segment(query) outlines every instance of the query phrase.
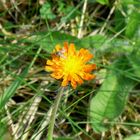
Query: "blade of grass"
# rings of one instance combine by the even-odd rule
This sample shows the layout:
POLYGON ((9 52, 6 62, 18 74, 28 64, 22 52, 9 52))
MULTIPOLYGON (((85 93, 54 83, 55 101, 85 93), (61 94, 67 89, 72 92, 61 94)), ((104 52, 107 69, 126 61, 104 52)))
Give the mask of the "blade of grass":
POLYGON ((28 68, 28 67, 23 70, 23 71, 20 75, 19 74, 17 78, 16 76, 16 79, 5 91, 1 96, 0 94, 0 110, 3 108, 8 101, 15 93, 15 92, 20 85, 21 85, 22 81, 23 78, 24 80, 24 78, 27 74, 29 69, 28 68))

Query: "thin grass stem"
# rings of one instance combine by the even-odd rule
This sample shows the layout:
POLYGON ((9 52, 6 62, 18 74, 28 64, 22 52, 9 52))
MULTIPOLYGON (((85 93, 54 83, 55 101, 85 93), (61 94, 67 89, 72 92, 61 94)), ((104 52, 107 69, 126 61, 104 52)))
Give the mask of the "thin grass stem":
POLYGON ((53 140, 53 134, 55 122, 56 116, 57 111, 61 100, 63 94, 64 88, 61 88, 56 97, 53 108, 51 114, 51 118, 50 123, 48 129, 48 133, 47 140, 53 140))

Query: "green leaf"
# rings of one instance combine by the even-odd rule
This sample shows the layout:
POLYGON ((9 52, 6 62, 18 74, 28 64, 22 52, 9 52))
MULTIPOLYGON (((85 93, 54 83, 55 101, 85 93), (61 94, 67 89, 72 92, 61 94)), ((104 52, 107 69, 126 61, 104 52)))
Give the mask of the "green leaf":
POLYGON ((105 4, 108 5, 109 3, 109 1, 107 0, 95 0, 99 3, 105 5, 105 4))
POLYGON ((0 110, 3 108, 8 101, 15 93, 15 92, 17 89, 21 84, 23 79, 26 75, 28 71, 28 68, 26 68, 20 75, 16 77, 16 79, 5 91, 1 96, 0 94, 0 110))
MULTIPOLYGON (((121 11, 125 10, 125 8, 121 8, 123 7, 116 9, 115 12, 114 22, 115 30, 116 32, 120 32, 124 27, 125 29, 126 24, 125 21, 126 23, 125 19, 126 20, 124 16, 121 11), (120 9, 121 9, 121 10, 120 11, 120 9)), ((124 34, 124 30, 123 32, 120 34, 124 34)), ((117 7, 116 6, 116 8, 117 8, 117 7)))
POLYGON ((135 82, 128 78, 124 75, 126 69, 127 71, 128 69, 128 62, 126 58, 123 57, 117 61, 111 68, 111 69, 108 73, 101 87, 97 93, 95 97, 93 97, 90 103, 90 118, 92 125, 93 129, 97 132, 102 132, 107 130, 114 120, 116 118, 123 112, 125 106, 126 100, 127 102, 127 97, 130 91, 131 91, 135 84, 135 82))
POLYGON ((41 7, 40 12, 41 18, 45 20, 46 19, 50 19, 51 20, 55 18, 56 17, 54 13, 53 15, 52 9, 50 3, 47 2, 41 7))
POLYGON ((103 35, 93 35, 95 36, 90 36, 83 38, 82 38, 80 43, 82 47, 89 48, 101 48, 104 43, 107 39, 107 37, 103 35))
POLYGON ((131 14, 129 18, 125 33, 125 35, 129 38, 135 37, 134 36, 137 32, 139 30, 138 26, 139 28, 140 22, 140 13, 138 13, 135 9, 131 14))
POLYGON ((80 11, 78 11, 77 9, 76 10, 74 6, 71 6, 71 5, 65 5, 65 7, 62 10, 61 12, 63 12, 64 16, 62 16, 62 18, 61 18, 61 22, 66 22, 67 21, 67 22, 70 21, 72 19, 74 19, 77 16, 80 15, 80 11), (72 12, 72 14, 70 16, 69 13, 71 13, 72 12), (73 11, 73 12, 72 11, 73 11), (68 16, 69 15, 69 16, 68 16))
POLYGON ((128 137, 124 138, 124 140, 140 140, 140 133, 136 133, 138 134, 134 134, 128 137))
MULTIPOLYGON (((119 2, 121 3, 121 4, 126 6, 131 5, 138 7, 140 7, 140 2, 137 0, 124 0, 119 2)), ((129 8, 130 8, 130 7, 129 6, 129 8)))
POLYGON ((94 59, 107 55, 109 58, 109 54, 111 56, 117 56, 117 58, 119 54, 119 56, 125 53, 124 52, 126 53, 124 54, 129 54, 133 51, 133 47, 131 43, 130 41, 129 43, 129 40, 120 39, 116 38, 111 39, 107 37, 104 35, 92 35, 94 36, 89 36, 81 39, 78 45, 81 47, 86 48, 92 50, 91 52, 93 52, 93 54, 97 57, 94 59))
POLYGON ((124 55, 124 51, 126 56, 127 55, 130 54, 133 50, 134 49, 132 43, 127 40, 115 38, 110 41, 108 41, 109 39, 107 41, 107 43, 104 43, 102 47, 102 51, 103 49, 107 52, 110 52, 114 54, 115 55, 124 55))
POLYGON ((63 33, 58 32, 56 31, 57 32, 52 32, 48 33, 46 32, 37 34, 28 38, 28 42, 29 41, 36 44, 36 45, 40 45, 44 47, 41 47, 48 52, 51 53, 57 44, 63 44, 65 42, 73 43, 78 46, 79 46, 80 40, 77 38, 73 36, 63 33))
POLYGON ((130 63, 131 63, 132 67, 133 70, 135 75, 137 75, 135 76, 140 78, 140 59, 139 58, 140 54, 137 50, 137 52, 132 52, 128 59, 129 59, 130 63))

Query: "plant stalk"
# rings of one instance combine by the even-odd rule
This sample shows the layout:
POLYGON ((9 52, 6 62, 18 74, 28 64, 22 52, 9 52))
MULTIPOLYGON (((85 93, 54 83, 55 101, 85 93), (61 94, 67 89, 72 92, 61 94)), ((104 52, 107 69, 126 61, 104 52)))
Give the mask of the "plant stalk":
POLYGON ((57 111, 61 100, 63 94, 64 88, 62 87, 58 93, 55 100, 54 105, 52 110, 50 120, 51 118, 50 123, 48 129, 48 133, 47 140, 53 140, 53 134, 55 122, 56 116, 57 111))

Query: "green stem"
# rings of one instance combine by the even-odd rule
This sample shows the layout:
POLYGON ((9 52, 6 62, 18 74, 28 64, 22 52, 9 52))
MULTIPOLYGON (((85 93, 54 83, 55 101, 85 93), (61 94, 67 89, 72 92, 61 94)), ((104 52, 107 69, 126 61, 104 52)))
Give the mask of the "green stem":
POLYGON ((62 97, 64 88, 61 88, 56 97, 53 108, 51 113, 51 117, 49 118, 51 118, 50 123, 48 129, 48 133, 47 140, 53 140, 53 133, 55 122, 56 114, 58 109, 59 103, 60 105, 61 97, 62 97))

